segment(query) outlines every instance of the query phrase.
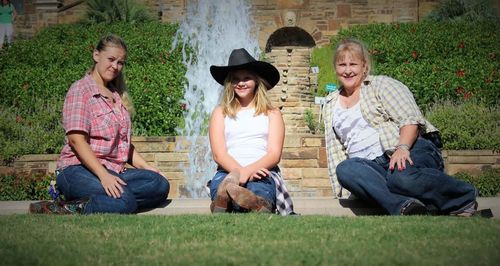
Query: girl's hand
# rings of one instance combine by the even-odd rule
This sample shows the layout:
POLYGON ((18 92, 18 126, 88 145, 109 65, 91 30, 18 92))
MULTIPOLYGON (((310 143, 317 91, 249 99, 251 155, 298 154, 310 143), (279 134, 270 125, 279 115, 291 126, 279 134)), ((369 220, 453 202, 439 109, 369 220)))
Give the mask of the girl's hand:
POLYGON ((390 160, 389 167, 390 170, 394 170, 396 166, 399 171, 406 169, 406 161, 407 161, 411 164, 409 165, 414 165, 413 161, 411 159, 409 150, 401 148, 397 148, 393 154, 392 155, 390 160))
POLYGON ((262 169, 259 169, 253 173, 252 174, 250 177, 250 181, 259 180, 260 180, 270 175, 270 171, 269 170, 265 168, 260 168, 262 169))

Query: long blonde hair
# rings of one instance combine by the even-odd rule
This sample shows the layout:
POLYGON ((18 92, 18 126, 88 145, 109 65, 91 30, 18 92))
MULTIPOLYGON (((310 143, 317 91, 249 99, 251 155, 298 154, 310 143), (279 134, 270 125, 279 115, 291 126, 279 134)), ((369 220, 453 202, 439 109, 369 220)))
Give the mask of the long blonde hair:
MULTIPOLYGON (((124 105, 132 117, 135 113, 135 109, 133 105, 132 100, 128 92, 125 82, 123 72, 123 68, 116 78, 109 82, 114 89, 116 89, 119 94, 124 105)), ((123 39, 116 35, 112 34, 108 34, 101 38, 97 44, 95 50, 99 52, 106 50, 106 48, 111 47, 115 47, 120 48, 124 50, 126 54, 128 54, 128 50, 126 45, 123 39)), ((93 71, 96 63, 95 62, 91 69, 93 71)))
POLYGON ((360 40, 353 38, 347 38, 339 41, 336 46, 334 52, 333 61, 334 67, 338 59, 339 61, 347 52, 354 56, 357 56, 362 59, 363 63, 364 63, 366 68, 365 77, 370 74, 371 74, 372 68, 371 58, 369 53, 366 47, 360 40))
MULTIPOLYGON (((223 109, 223 114, 232 118, 235 118, 238 111, 241 107, 240 103, 234 92, 234 84, 231 82, 233 78, 233 72, 230 72, 227 76, 224 82, 224 89, 221 101, 221 105, 223 109)), ((267 115, 270 110, 274 109, 269 98, 268 99, 267 90, 271 88, 270 84, 259 76, 254 73, 256 77, 256 84, 253 101, 255 106, 255 115, 265 114, 267 115)))

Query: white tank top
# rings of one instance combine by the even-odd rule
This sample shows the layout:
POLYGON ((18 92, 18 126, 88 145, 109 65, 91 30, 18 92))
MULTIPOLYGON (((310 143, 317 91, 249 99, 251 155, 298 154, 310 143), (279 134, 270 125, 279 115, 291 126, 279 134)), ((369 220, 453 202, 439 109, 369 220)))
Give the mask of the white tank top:
POLYGON ((378 133, 362 116, 360 108, 360 101, 350 108, 346 109, 341 107, 338 99, 334 109, 334 115, 335 119, 333 122, 334 129, 346 149, 348 157, 351 158, 357 157, 372 160, 383 154, 383 149, 380 142, 378 133))
POLYGON ((254 117, 255 109, 253 108, 239 111, 234 119, 226 116, 224 120, 225 128, 225 134, 226 146, 230 155, 243 167, 248 165, 256 161, 262 157, 267 153, 267 146, 269 127, 269 117, 263 114, 254 117))

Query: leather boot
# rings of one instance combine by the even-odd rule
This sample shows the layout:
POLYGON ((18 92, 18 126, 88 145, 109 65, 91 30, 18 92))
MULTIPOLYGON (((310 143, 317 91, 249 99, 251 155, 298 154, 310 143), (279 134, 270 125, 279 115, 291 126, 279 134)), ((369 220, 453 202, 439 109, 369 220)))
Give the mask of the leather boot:
POLYGON ((230 200, 229 196, 227 192, 227 188, 228 184, 234 184, 238 185, 239 183, 239 174, 235 172, 230 172, 224 179, 219 186, 217 190, 216 198, 215 199, 210 205, 210 209, 212 213, 220 213, 227 212, 229 208, 230 200))
POLYGON ((232 200, 240 206, 251 211, 259 212, 264 213, 272 213, 272 205, 268 201, 261 197, 256 195, 251 191, 241 186, 229 183, 226 188, 229 195, 232 200))

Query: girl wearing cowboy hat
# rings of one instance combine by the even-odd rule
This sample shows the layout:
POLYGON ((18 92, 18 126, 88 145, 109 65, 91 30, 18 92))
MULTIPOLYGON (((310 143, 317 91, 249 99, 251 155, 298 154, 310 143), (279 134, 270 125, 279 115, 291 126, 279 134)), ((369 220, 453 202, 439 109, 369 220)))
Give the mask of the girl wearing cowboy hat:
POLYGON ((280 160, 284 141, 284 122, 280 111, 272 106, 266 91, 272 88, 279 82, 279 71, 269 63, 255 60, 244 48, 232 50, 227 66, 211 66, 210 71, 214 79, 224 87, 223 93, 220 105, 216 107, 211 116, 209 127, 209 135, 211 148, 214 160, 218 165, 218 171, 209 183, 210 192, 212 201, 211 208, 212 212, 245 212, 249 211, 264 212, 277 212, 284 215, 293 213, 293 206, 277 166, 280 160))

